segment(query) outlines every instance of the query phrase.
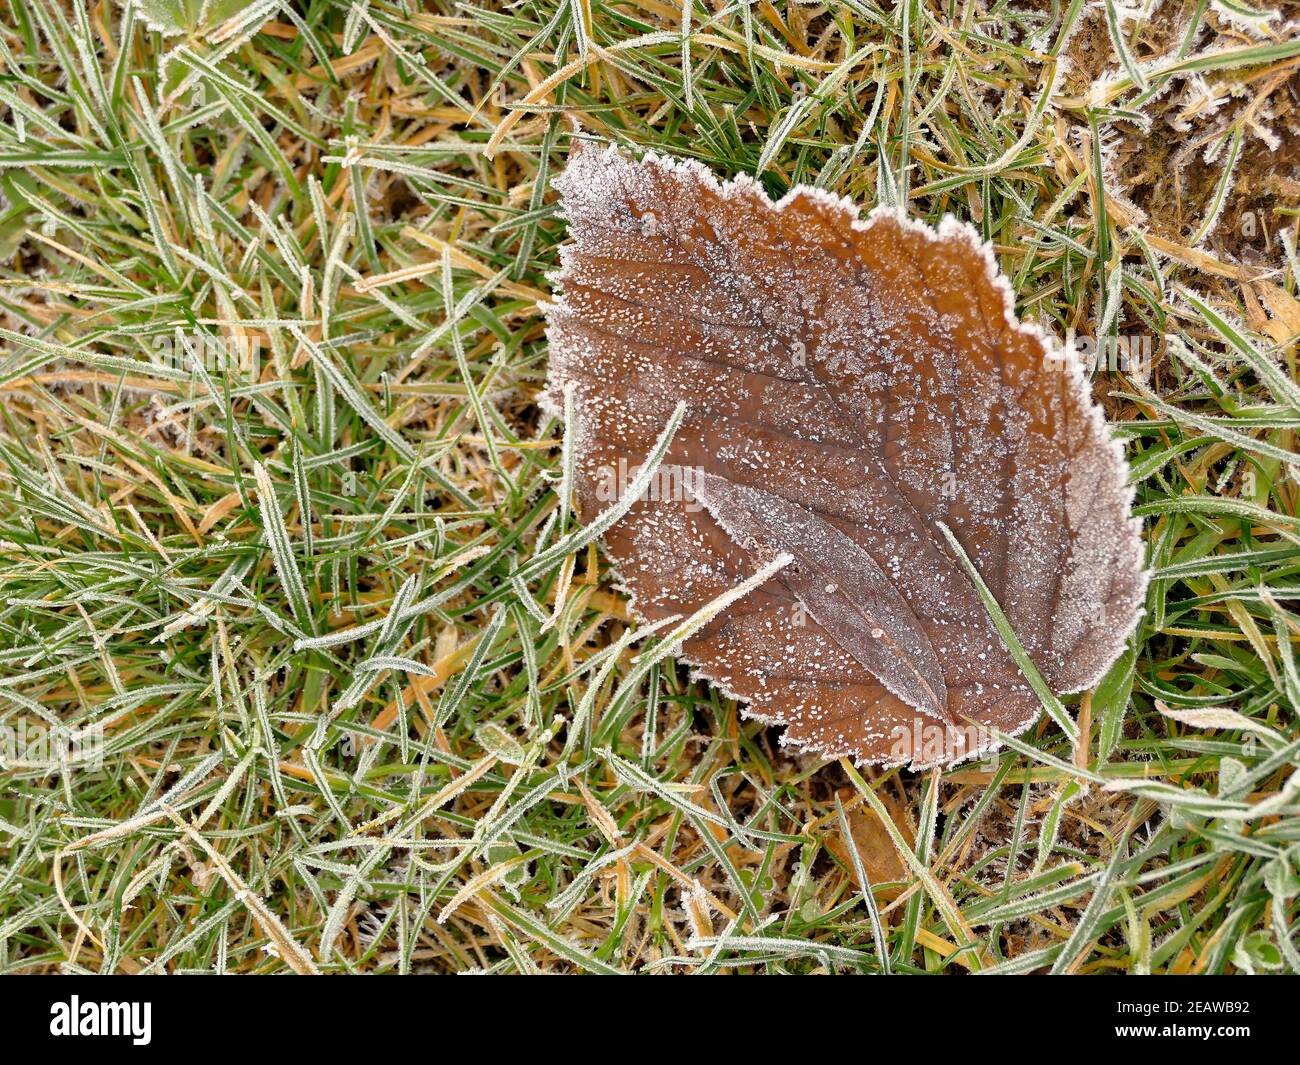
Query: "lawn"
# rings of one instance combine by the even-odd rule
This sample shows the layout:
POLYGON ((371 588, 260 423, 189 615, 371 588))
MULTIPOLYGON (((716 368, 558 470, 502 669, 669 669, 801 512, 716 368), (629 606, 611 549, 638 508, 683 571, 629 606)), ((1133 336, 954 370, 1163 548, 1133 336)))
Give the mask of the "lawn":
POLYGON ((5 0, 0 18, 0 973, 290 972, 1199 973, 1299 971, 1300 817, 1300 533, 1296 341, 1300 334, 1300 5, 1264 12, 1232 0, 835 3, 554 0, 455 3, 5 0), (1128 650, 1094 691, 1066 698, 1078 742, 1047 715, 991 758, 921 775, 802 755, 673 658, 673 643, 637 629, 600 546, 565 500, 565 424, 538 409, 549 357, 541 309, 566 236, 552 183, 578 136, 755 176, 775 198, 801 182, 936 222, 949 212, 976 225, 1013 285, 1020 315, 1075 343, 1128 456, 1152 574, 1145 617, 1128 650))

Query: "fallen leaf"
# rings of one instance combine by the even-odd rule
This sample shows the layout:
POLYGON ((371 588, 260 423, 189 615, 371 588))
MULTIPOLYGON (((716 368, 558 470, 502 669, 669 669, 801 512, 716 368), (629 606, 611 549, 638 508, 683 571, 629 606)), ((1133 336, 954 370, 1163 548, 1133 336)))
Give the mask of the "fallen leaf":
POLYGON ((576 503, 580 519, 589 523, 624 493, 682 400, 688 409, 649 488, 605 534, 605 544, 636 615, 648 621, 692 614, 787 552, 795 561, 686 639, 678 656, 764 721, 788 726, 782 741, 834 757, 917 768, 953 763, 996 746, 989 726, 1014 735, 1034 722, 1042 707, 992 624, 970 576, 937 527, 949 526, 993 593, 1041 674, 1058 693, 1086 690, 1102 677, 1137 623, 1146 580, 1121 447, 1112 441, 1077 363, 1039 330, 1016 320, 1010 288, 973 229, 949 217, 936 230, 879 208, 863 222, 851 202, 802 186, 775 204, 745 176, 723 185, 703 166, 650 157, 640 162, 590 146, 576 149, 557 185, 573 242, 562 249, 556 301, 545 306, 551 350, 545 408, 560 417, 572 386, 576 503))
MULTIPOLYGON (((889 903, 899 897, 912 877, 897 850, 883 822, 871 807, 860 803, 846 812, 852 839, 873 888, 886 883, 897 885, 874 891, 877 898, 889 903)), ((855 867, 837 818, 831 821, 825 843, 828 850, 850 870, 855 867)), ((910 846, 915 843, 902 806, 886 794, 880 794, 884 804, 891 814, 895 824, 910 846)), ((858 795, 853 788, 840 790, 840 800, 847 805, 858 795)))
POLYGON ((1260 281, 1255 283, 1254 290, 1273 316, 1263 329, 1280 345, 1290 344, 1300 333, 1300 302, 1279 287, 1270 283, 1260 281))

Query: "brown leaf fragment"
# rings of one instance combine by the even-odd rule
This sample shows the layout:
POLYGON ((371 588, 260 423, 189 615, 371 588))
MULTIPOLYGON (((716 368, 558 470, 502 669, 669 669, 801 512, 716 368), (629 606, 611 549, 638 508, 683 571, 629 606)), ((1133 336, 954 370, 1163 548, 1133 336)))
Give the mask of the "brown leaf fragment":
POLYGON ((1036 666, 1058 693, 1093 686, 1118 655, 1139 617, 1146 579, 1121 448, 1112 441, 1075 358, 1015 315, 1010 287, 971 227, 947 217, 936 230, 879 208, 863 221, 850 202, 802 185, 775 204, 746 176, 724 184, 700 165, 648 157, 641 162, 591 146, 575 149, 557 185, 573 242, 562 249, 558 299, 545 307, 551 350, 546 408, 558 416, 573 385, 576 511, 588 523, 620 498, 681 400, 689 406, 651 487, 604 536, 635 614, 648 621, 690 615, 785 552, 795 561, 683 642, 681 657, 761 720, 788 726, 782 741, 834 757, 917 768, 951 764, 995 747, 989 726, 1014 735, 1035 721, 1041 706, 990 621, 979 594, 936 525, 947 523, 999 602, 1036 666))
MULTIPOLYGON (((912 877, 896 848, 883 822, 871 807, 860 803, 846 812, 853 844, 862 862, 873 890, 885 882, 894 886, 875 891, 876 898, 890 903, 901 895, 912 877)), ((828 824, 825 846, 849 870, 854 867, 849 849, 836 817, 828 824)), ((895 824, 909 844, 915 843, 902 806, 887 795, 882 795, 882 800, 892 816, 895 824)), ((856 792, 850 788, 840 790, 840 798, 847 806, 856 796, 856 792)))

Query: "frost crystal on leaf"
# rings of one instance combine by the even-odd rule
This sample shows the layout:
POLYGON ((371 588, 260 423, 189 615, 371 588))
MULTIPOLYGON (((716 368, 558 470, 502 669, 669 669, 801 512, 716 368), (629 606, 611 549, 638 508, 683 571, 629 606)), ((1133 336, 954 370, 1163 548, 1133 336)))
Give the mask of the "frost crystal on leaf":
POLYGON ((596 493, 610 472, 642 463, 680 401, 689 405, 663 465, 688 472, 679 491, 638 498, 604 538, 637 614, 647 621, 692 614, 785 552, 795 561, 683 642, 681 657, 760 719, 788 726, 783 739, 800 747, 877 764, 947 765, 990 749, 989 726, 1014 735, 1036 720, 1042 706, 995 630, 976 588, 937 526, 951 527, 1045 679, 1059 693, 1094 685, 1118 655, 1138 619, 1145 589, 1139 522, 1131 517, 1125 465, 1073 358, 1015 316, 1009 286, 973 230, 949 217, 935 230, 880 208, 862 221, 851 202, 802 186, 775 204, 745 176, 723 185, 699 165, 578 146, 557 185, 573 242, 563 250, 558 299, 546 308, 551 356, 546 408, 560 415, 566 387, 574 385, 575 490, 580 518, 589 522, 608 506, 596 493))

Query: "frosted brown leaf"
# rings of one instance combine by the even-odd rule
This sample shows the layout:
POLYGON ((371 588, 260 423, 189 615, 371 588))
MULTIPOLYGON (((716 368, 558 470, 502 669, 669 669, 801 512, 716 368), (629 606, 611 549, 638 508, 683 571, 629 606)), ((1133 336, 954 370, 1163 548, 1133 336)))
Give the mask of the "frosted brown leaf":
POLYGON ((577 511, 589 522, 625 490, 681 400, 689 405, 653 485, 605 535, 606 548, 640 618, 685 617, 752 576, 783 551, 794 561, 683 644, 681 657, 762 720, 785 725, 784 742, 876 764, 947 765, 991 748, 988 725, 1014 735, 1035 721, 1042 707, 997 633, 967 572, 936 525, 950 526, 1046 680, 1060 694, 1087 689, 1105 674, 1137 622, 1145 587, 1139 524, 1131 517, 1125 465, 1072 357, 1015 317, 1009 286, 970 226, 946 218, 937 231, 879 208, 863 221, 852 203, 803 186, 775 204, 747 177, 721 184, 702 166, 587 147, 575 150, 557 183, 572 242, 563 249, 556 301, 546 307, 551 353, 546 406, 559 414, 573 385, 577 511))

